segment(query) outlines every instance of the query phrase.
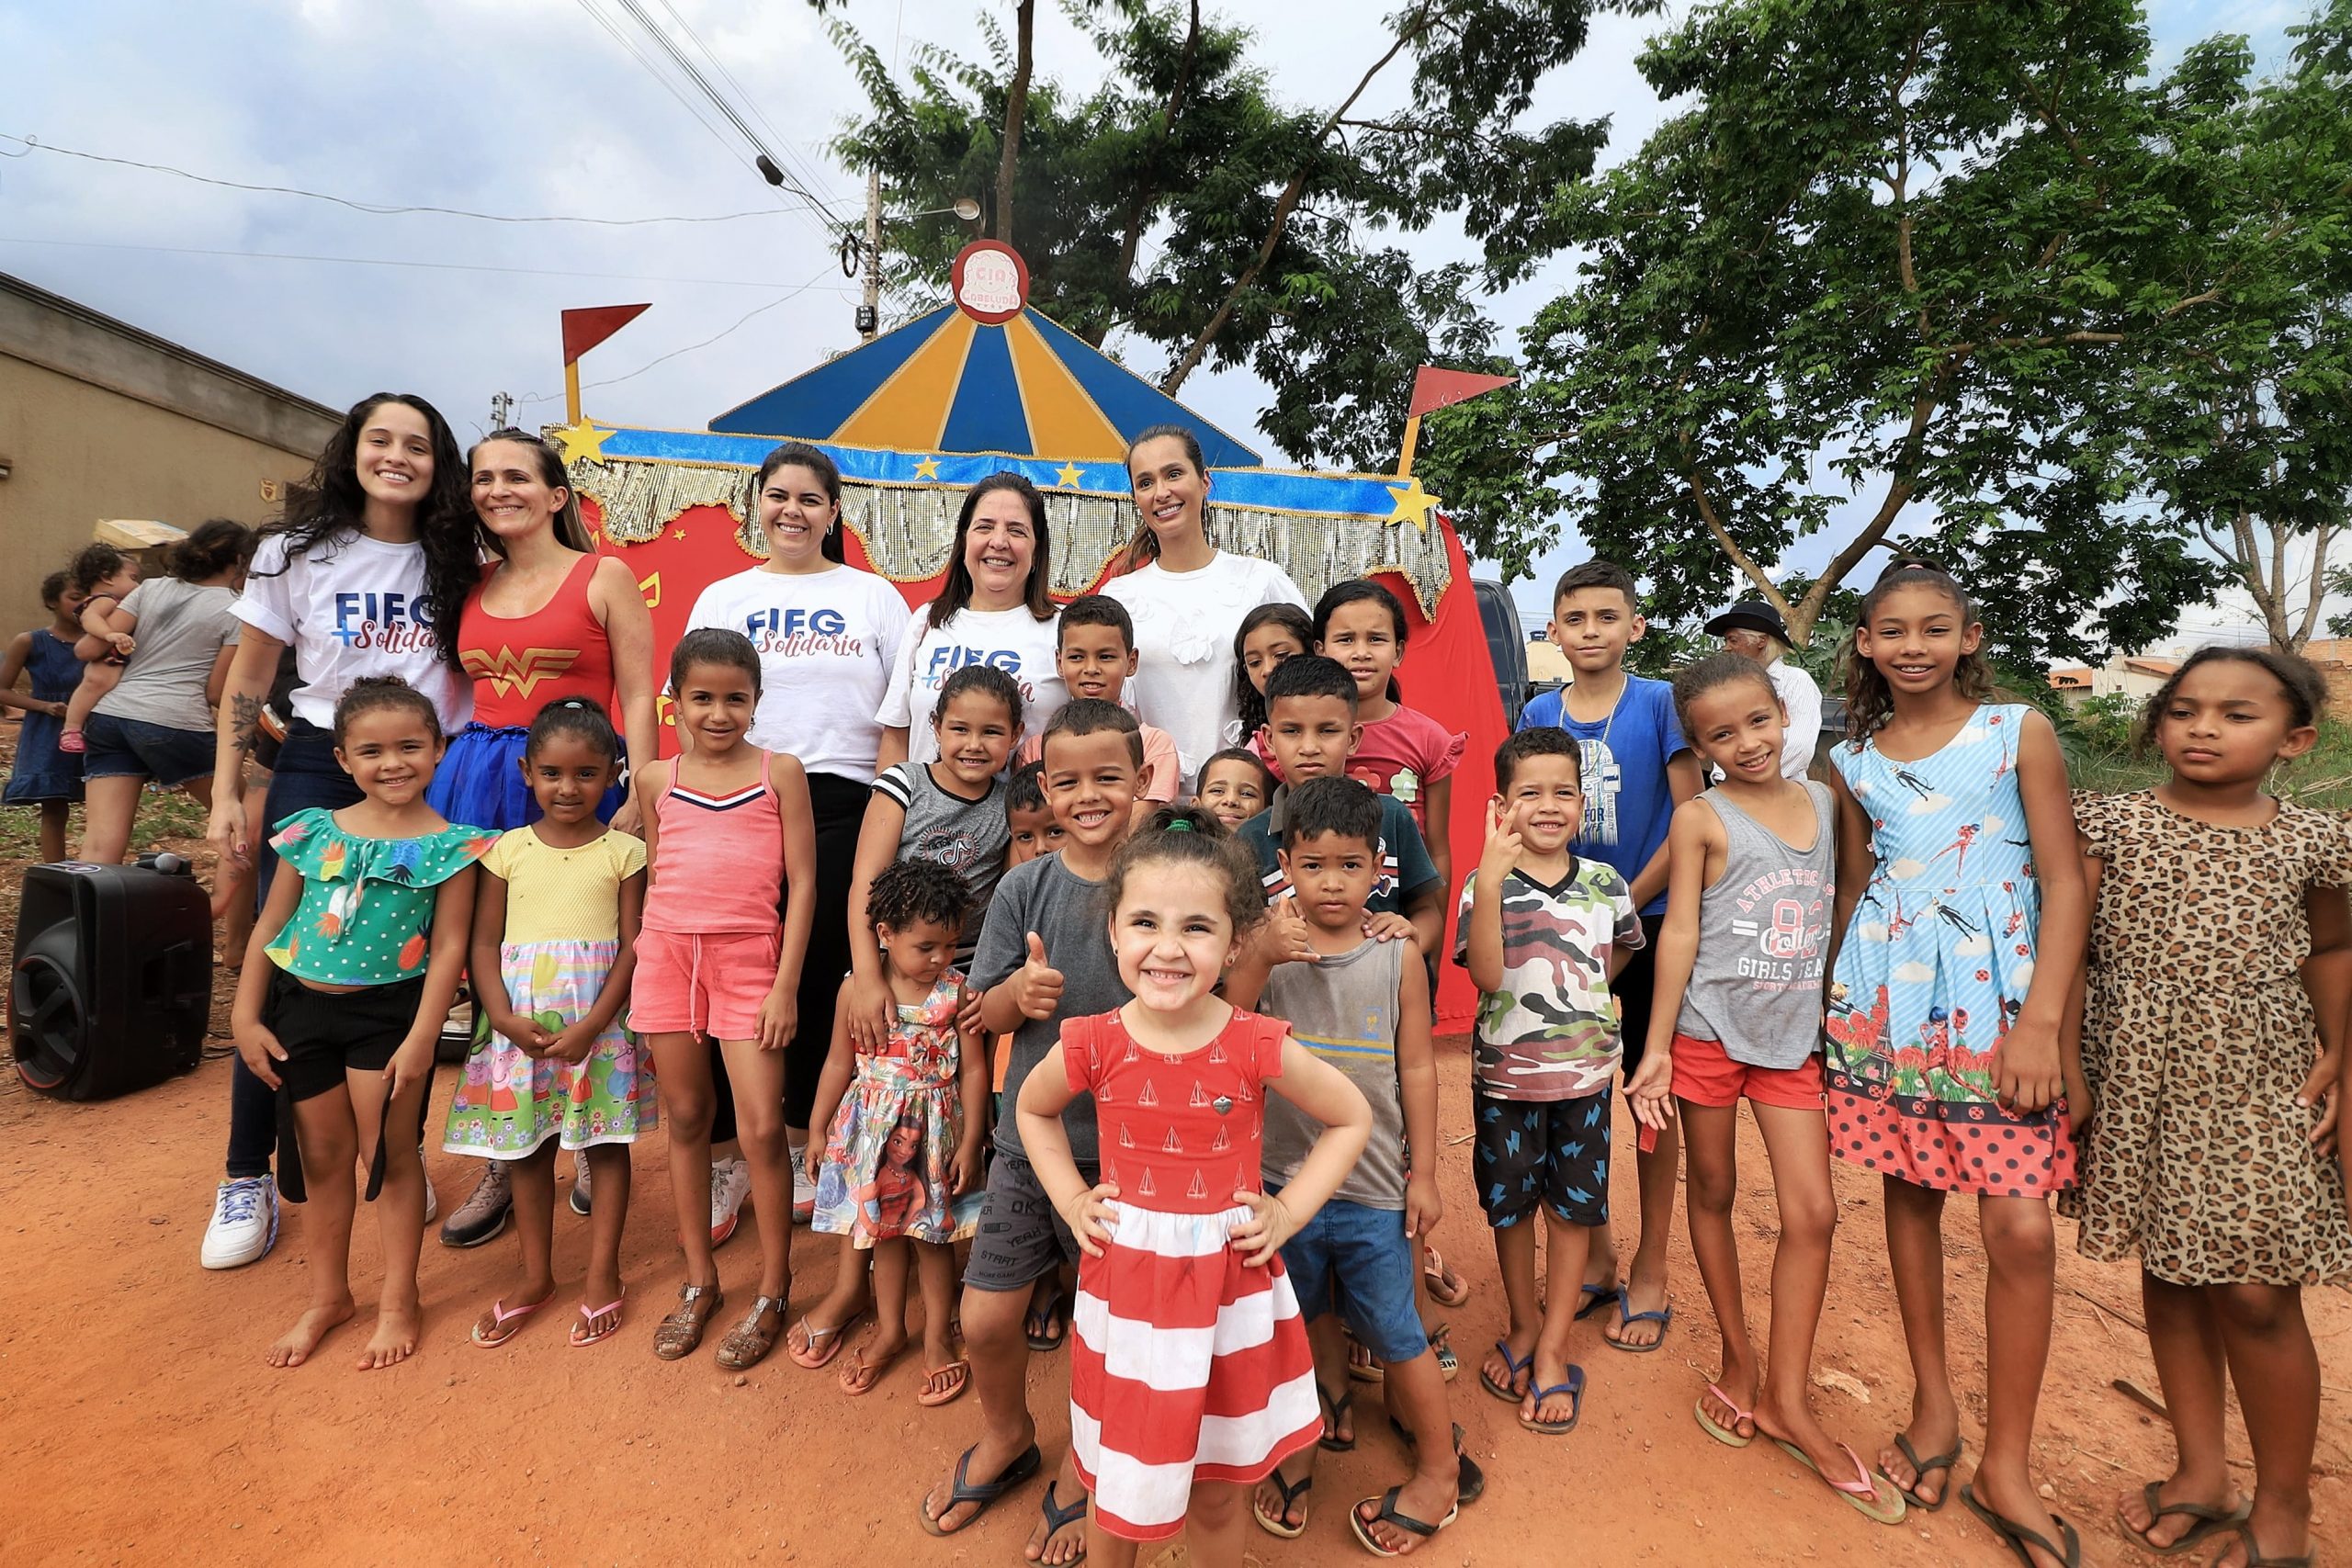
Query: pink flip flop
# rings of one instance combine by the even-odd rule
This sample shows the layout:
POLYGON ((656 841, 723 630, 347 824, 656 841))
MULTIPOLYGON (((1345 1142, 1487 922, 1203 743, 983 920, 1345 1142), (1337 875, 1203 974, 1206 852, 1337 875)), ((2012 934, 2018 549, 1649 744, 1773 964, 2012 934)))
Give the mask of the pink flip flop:
POLYGON ((520 1323, 544 1307, 552 1298, 551 1292, 549 1296, 537 1303, 528 1303, 511 1310, 504 1307, 503 1298, 493 1303, 492 1333, 487 1337, 483 1335, 481 1323, 477 1322, 470 1333, 471 1341, 477 1348, 492 1348, 500 1347, 520 1332, 520 1323), (509 1323, 518 1325, 510 1328, 509 1323))
POLYGON ((596 1344, 616 1333, 620 1325, 619 1314, 626 1294, 625 1288, 621 1296, 605 1306, 593 1309, 583 1303, 578 1307, 582 1320, 570 1330, 569 1344, 573 1348, 585 1348, 596 1344), (612 1314, 613 1325, 601 1332, 594 1331, 591 1326, 595 1320, 612 1314))
POLYGON ((1775 1438, 1777 1446, 1820 1477, 1841 1499, 1875 1522, 1891 1525, 1901 1523, 1907 1510, 1902 1495, 1883 1495, 1858 1455, 1849 1445, 1838 1445, 1855 1467, 1855 1480, 1840 1482, 1821 1472, 1801 1447, 1775 1438))
POLYGON ((1720 1425, 1710 1416, 1703 1401, 1693 1404, 1694 1415, 1699 1425, 1718 1442, 1736 1449, 1744 1449, 1754 1441, 1754 1434, 1741 1435, 1736 1428, 1739 1421, 1754 1422, 1754 1411, 1743 1409, 1716 1384, 1710 1382, 1706 1391, 1734 1413, 1735 1420, 1729 1428, 1720 1425))

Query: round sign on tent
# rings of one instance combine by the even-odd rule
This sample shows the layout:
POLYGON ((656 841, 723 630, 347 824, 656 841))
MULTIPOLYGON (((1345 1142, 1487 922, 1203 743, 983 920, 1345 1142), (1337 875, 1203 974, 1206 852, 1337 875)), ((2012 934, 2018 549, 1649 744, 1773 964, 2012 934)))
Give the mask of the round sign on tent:
POLYGON ((951 267, 951 292, 962 312, 985 324, 1001 324, 1019 315, 1025 304, 1029 288, 1029 276, 1024 260, 1009 244, 984 239, 968 243, 956 256, 951 267))

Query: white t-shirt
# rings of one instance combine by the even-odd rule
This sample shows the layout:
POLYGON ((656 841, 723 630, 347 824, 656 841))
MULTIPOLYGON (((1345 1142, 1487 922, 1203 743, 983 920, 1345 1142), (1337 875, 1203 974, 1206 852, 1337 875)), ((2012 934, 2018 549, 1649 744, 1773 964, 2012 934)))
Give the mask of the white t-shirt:
POLYGON ((748 636, 763 662, 762 694, 750 736, 753 745, 795 756, 808 772, 872 783, 882 728, 875 717, 907 633, 908 613, 904 599, 889 582, 876 574, 839 564, 821 573, 796 574, 752 569, 720 580, 702 591, 687 618, 687 629, 709 626, 748 636))
POLYGON ((1767 673, 1786 711, 1781 772, 1788 780, 1804 779, 1814 760, 1823 720, 1820 687, 1807 672, 1782 659, 1768 666, 1767 673))
POLYGON ((932 721, 941 686, 957 670, 974 663, 994 665, 1011 676, 1023 693, 1023 735, 1015 738, 1016 750, 1023 739, 1041 735, 1046 724, 1067 702, 1067 691, 1057 670, 1057 616, 1038 621, 1024 605, 1001 611, 959 610, 939 629, 931 628, 928 604, 915 611, 907 623, 902 649, 876 718, 884 727, 909 729, 909 761, 923 764, 938 759, 938 749, 932 721))
POLYGON ((1281 602, 1306 607, 1300 590, 1277 565, 1253 558, 1220 550, 1205 567, 1188 572, 1169 572, 1157 562, 1104 583, 1100 591, 1125 605, 1134 620, 1140 664, 1127 689, 1141 720, 1166 729, 1177 743, 1186 789, 1190 789, 1205 760, 1224 746, 1227 725, 1236 719, 1234 641, 1241 621, 1254 607, 1281 602))
POLYGON ((301 683, 290 696, 295 716, 321 728, 331 728, 336 703, 361 677, 399 676, 432 701, 445 731, 455 732, 472 712, 471 681, 437 657, 423 543, 391 544, 355 531, 324 538, 288 564, 286 535, 274 533, 260 541, 234 613, 241 622, 293 648, 301 683))

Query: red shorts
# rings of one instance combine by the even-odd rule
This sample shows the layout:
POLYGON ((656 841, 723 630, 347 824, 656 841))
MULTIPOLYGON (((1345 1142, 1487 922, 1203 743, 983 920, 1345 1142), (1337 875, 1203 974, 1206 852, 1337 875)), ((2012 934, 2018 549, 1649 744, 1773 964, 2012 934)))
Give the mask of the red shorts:
POLYGON ((1758 1105, 1820 1111, 1825 1101, 1823 1067, 1817 1053, 1795 1068, 1771 1069, 1733 1062, 1719 1041, 1693 1038, 1678 1032, 1672 1041, 1672 1093, 1679 1099, 1712 1108, 1732 1108, 1743 1097, 1758 1105))
POLYGON ((776 980, 781 932, 680 934, 641 930, 635 947, 636 961, 627 1025, 639 1034, 702 1032, 720 1040, 751 1040, 758 1036, 760 1012, 776 980))

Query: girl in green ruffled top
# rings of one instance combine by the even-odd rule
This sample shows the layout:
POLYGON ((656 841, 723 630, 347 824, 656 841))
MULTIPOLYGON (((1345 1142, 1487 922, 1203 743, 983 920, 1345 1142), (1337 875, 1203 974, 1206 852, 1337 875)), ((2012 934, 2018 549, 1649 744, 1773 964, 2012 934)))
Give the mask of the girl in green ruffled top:
POLYGON ((283 823, 272 842, 282 863, 251 941, 232 1017, 236 1047, 248 1069, 290 1100, 309 1192, 311 1302, 296 1324, 269 1348, 270 1365, 299 1366, 355 1310, 348 1278, 349 1238, 356 1201, 356 1161, 369 1163, 368 1199, 378 1204, 385 1263, 377 1330, 356 1362, 361 1371, 391 1365, 414 1353, 420 1324, 417 1274, 426 1184, 417 1145, 439 1033, 464 969, 478 862, 497 835, 447 823, 424 799, 445 742, 431 700, 395 676, 356 681, 334 710, 334 756, 364 794, 353 807, 302 811, 283 823))

